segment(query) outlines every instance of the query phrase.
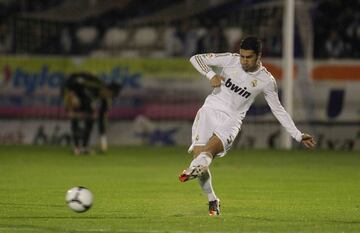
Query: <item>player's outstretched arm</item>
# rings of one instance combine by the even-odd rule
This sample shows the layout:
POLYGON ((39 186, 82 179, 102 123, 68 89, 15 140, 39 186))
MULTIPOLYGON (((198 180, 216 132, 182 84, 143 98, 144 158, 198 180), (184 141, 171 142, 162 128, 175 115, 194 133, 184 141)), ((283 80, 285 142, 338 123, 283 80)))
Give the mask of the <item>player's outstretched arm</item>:
POLYGON ((313 136, 306 133, 303 133, 302 136, 302 141, 301 139, 302 144, 304 144, 307 148, 311 149, 315 148, 316 144, 316 141, 313 136))

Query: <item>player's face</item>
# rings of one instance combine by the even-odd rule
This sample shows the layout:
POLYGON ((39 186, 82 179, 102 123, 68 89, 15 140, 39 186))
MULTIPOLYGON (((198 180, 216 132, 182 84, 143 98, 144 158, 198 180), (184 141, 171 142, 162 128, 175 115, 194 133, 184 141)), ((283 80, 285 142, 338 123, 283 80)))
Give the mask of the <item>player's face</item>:
POLYGON ((240 49, 240 62, 244 71, 249 72, 251 72, 255 71, 258 67, 258 57, 255 52, 256 51, 250 50, 248 50, 240 49))

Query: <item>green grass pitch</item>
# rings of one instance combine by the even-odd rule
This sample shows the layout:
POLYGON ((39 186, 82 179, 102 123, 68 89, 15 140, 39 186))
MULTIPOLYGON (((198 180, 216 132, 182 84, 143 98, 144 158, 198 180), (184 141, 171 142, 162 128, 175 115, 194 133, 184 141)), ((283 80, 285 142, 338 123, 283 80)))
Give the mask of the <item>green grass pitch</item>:
POLYGON ((121 147, 109 149, 108 155, 72 156, 68 148, 60 147, 0 146, 0 233, 22 232, 95 233, 125 232, 132 233, 158 233, 172 232, 176 233, 221 232, 227 233, 238 232, 292 232, 360 232, 360 154, 355 152, 323 151, 305 151, 233 150, 225 157, 214 161, 212 165, 213 182, 216 191, 222 202, 222 215, 218 217, 209 217, 207 213, 207 199, 200 189, 196 180, 180 183, 176 176, 191 162, 191 156, 186 153, 186 147, 121 147), (64 199, 67 189, 79 185, 87 187, 93 192, 95 199, 93 207, 87 212, 79 214, 71 211, 67 206, 64 199))

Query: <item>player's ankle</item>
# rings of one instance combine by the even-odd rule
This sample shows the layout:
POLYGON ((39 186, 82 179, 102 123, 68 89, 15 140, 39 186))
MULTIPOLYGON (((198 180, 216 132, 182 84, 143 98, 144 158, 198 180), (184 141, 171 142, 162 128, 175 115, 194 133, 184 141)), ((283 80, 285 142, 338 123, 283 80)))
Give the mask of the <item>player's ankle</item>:
POLYGON ((204 151, 200 153, 199 156, 203 156, 204 155, 208 157, 212 160, 213 158, 213 154, 212 153, 207 151, 204 151))
POLYGON ((201 166, 205 167, 209 167, 210 163, 211 165, 212 159, 212 158, 205 153, 203 152, 202 152, 191 162, 190 167, 195 167, 200 165, 201 166))
POLYGON ((211 164, 213 157, 211 153, 207 152, 201 152, 198 157, 199 159, 203 160, 206 164, 208 166, 211 164))

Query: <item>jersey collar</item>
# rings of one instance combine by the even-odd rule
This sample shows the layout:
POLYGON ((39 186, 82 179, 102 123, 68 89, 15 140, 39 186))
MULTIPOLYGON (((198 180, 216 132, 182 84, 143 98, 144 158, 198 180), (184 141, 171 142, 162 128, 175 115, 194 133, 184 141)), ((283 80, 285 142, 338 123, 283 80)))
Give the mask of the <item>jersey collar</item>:
POLYGON ((246 72, 251 75, 256 75, 261 71, 266 68, 262 65, 262 62, 260 62, 260 66, 259 67, 256 71, 252 72, 246 72))

